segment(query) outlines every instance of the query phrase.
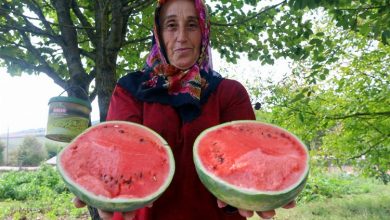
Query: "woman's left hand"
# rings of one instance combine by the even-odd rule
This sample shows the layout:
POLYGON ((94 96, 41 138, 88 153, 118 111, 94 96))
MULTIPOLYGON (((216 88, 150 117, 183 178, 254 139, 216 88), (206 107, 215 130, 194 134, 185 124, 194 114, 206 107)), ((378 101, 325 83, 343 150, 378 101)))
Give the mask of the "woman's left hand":
MULTIPOLYGON (((97 208, 99 216, 102 220, 110 220, 113 218, 114 214, 113 212, 108 212, 98 209, 97 208)), ((122 212, 122 216, 124 220, 130 220, 134 219, 136 213, 135 211, 132 211, 128 212, 122 212)), ((86 206, 86 204, 78 198, 76 196, 73 200, 73 202, 76 208, 82 208, 86 206)), ((150 204, 146 206, 148 207, 151 208, 153 204, 150 204)))
MULTIPOLYGON (((276 214, 275 210, 270 210, 268 211, 256 211, 256 212, 260 217, 264 219, 268 219, 272 218, 276 214)), ((238 209, 239 214, 242 216, 247 218, 252 217, 255 211, 246 210, 240 209, 238 209)), ((284 206, 283 207, 283 208, 288 209, 293 208, 297 205, 296 204, 295 200, 292 201, 284 206)), ((226 207, 227 205, 227 204, 219 200, 217 200, 218 207, 221 208, 226 207)))

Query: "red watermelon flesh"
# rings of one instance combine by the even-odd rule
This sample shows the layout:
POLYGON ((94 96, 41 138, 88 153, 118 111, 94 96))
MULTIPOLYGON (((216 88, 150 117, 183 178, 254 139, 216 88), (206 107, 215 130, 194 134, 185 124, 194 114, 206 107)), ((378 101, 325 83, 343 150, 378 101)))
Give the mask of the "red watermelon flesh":
POLYGON ((127 124, 119 123, 109 123, 89 129, 87 135, 82 135, 70 144, 61 155, 60 164, 62 168, 73 182, 89 191, 90 193, 108 198, 143 198, 157 191, 167 180, 170 173, 171 162, 164 142, 149 131, 144 129, 139 129, 135 126, 124 126, 127 124))
POLYGON ((285 131, 268 124, 252 123, 237 123, 207 132, 202 138, 198 144, 198 153, 201 161, 205 169, 227 182, 241 188, 253 189, 257 191, 281 191, 295 184, 302 176, 306 171, 308 160, 307 153, 302 143, 289 133, 285 131))

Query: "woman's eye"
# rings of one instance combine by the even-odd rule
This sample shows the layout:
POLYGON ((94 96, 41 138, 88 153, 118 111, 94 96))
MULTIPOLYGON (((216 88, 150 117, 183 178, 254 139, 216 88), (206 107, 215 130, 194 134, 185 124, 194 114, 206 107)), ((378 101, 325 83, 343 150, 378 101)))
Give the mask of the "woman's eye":
POLYGON ((171 29, 178 27, 176 26, 178 25, 174 22, 167 22, 167 24, 166 22, 164 26, 166 27, 164 28, 171 29))
POLYGON ((198 28, 198 23, 194 22, 192 22, 188 24, 188 27, 193 28, 198 28))

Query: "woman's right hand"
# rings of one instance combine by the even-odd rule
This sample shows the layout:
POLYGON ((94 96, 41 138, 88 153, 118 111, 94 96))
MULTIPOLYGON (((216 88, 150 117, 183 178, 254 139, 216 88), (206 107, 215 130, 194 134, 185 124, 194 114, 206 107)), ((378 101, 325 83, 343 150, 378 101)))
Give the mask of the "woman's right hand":
MULTIPOLYGON (((113 212, 109 212, 98 209, 98 212, 101 219, 106 220, 111 220, 113 217, 113 212)), ((123 212, 122 215, 124 220, 130 220, 134 219, 136 211, 132 211, 130 212, 123 212)), ((73 202, 76 208, 81 208, 86 206, 86 204, 78 198, 76 196, 73 200, 73 202)), ((151 207, 153 205, 151 205, 147 207, 151 207)))

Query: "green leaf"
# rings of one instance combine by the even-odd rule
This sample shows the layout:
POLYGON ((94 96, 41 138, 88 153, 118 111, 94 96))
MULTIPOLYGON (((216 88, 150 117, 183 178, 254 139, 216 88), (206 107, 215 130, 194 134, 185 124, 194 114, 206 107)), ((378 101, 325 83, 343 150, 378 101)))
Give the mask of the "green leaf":
POLYGON ((381 40, 384 45, 388 45, 389 44, 390 32, 390 31, 386 30, 387 31, 383 31, 381 36, 381 40))
POLYGON ((299 120, 302 124, 304 121, 304 117, 302 112, 299 112, 298 117, 299 120))
POLYGON ((310 40, 309 44, 314 45, 321 45, 322 42, 323 41, 317 38, 313 38, 315 39, 310 40))
POLYGON ((300 92, 302 93, 298 93, 291 101, 291 103, 297 102, 298 101, 304 98, 305 97, 304 93, 300 92))
POLYGON ((363 24, 360 28, 360 30, 359 30, 362 35, 365 36, 369 34, 370 30, 370 24, 368 23, 363 24))
POLYGON ((317 63, 318 64, 314 64, 311 68, 313 70, 314 70, 318 69, 322 67, 322 65, 317 63))

